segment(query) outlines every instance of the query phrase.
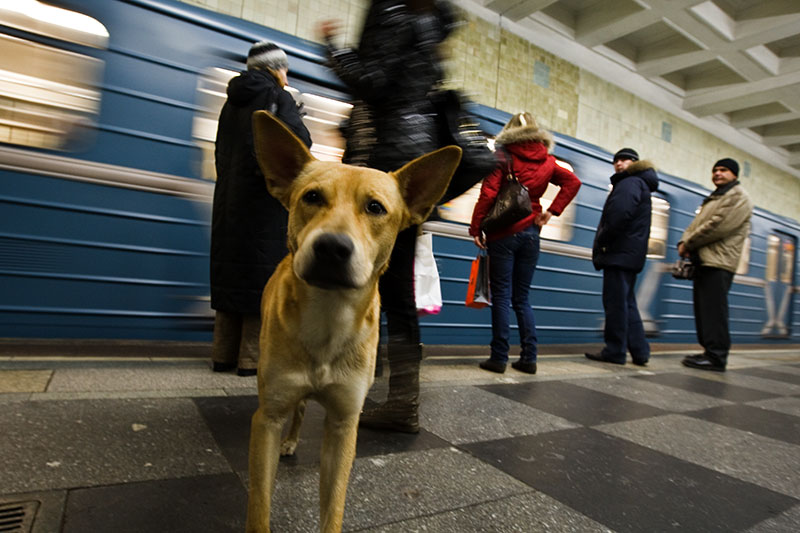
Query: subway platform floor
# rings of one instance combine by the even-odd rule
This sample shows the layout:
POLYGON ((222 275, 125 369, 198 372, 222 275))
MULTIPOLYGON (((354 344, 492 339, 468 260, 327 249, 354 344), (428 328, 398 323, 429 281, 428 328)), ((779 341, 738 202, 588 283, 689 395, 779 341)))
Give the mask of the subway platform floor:
MULTIPOLYGON (((479 357, 460 356, 427 358, 422 367, 421 433, 413 436, 360 429, 345 511, 344 530, 368 532, 630 532, 693 531, 800 532, 800 352, 799 348, 753 349, 737 345, 725 374, 682 368, 680 358, 688 352, 657 352, 647 368, 592 362, 577 353, 542 355, 536 377, 508 369, 504 375, 490 374, 477 368, 479 357)), ((245 526, 249 419, 257 405, 255 378, 211 373, 207 359, 186 357, 75 357, 13 355, 6 349, 0 359, 0 518, 20 527, 12 531, 83 533, 240 532, 245 526)), ((323 413, 318 404, 310 403, 296 456, 281 460, 273 506, 272 531, 310 533, 318 529, 318 461, 323 413)), ((386 378, 379 376, 367 402, 380 401, 386 392, 386 378)))

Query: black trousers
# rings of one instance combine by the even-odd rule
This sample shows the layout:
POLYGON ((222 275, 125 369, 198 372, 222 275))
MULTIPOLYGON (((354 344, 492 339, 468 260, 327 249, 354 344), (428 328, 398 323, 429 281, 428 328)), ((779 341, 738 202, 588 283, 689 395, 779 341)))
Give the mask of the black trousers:
POLYGON ((414 262, 415 248, 418 226, 412 226, 399 233, 392 252, 388 268, 379 281, 382 311, 386 314, 388 335, 388 354, 390 366, 397 360, 421 360, 419 320, 416 307, 414 287, 414 262))
POLYGON ((696 269, 693 284, 693 296, 696 330, 699 344, 704 348, 705 355, 713 361, 722 365, 726 365, 731 343, 729 329, 729 308, 727 296, 732 284, 734 273, 718 268, 701 266, 696 269))
POLYGON ((603 271, 603 292, 602 297, 605 314, 604 338, 605 344, 602 354, 606 359, 621 363, 625 362, 629 350, 634 361, 641 363, 648 362, 650 355, 650 348, 646 338, 645 333, 635 297, 635 286, 637 275, 635 271, 606 266, 603 271))

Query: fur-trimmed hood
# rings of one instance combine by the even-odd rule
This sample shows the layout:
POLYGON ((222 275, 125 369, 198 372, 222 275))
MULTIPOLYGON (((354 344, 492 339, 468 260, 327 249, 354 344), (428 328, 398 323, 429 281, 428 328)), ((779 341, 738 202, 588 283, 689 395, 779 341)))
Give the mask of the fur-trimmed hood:
POLYGON ((613 186, 620 181, 630 176, 638 176, 646 183, 651 192, 657 190, 659 181, 654 164, 648 160, 640 160, 634 162, 621 172, 615 174, 610 178, 613 186))
POLYGON ((640 160, 634 162, 626 168, 625 172, 631 175, 640 173, 643 171, 648 169, 657 170, 655 166, 651 161, 647 160, 640 160))
POLYGON ((496 144, 505 145, 515 144, 525 142, 538 142, 545 145, 548 152, 552 149, 555 143, 553 137, 550 133, 535 126, 521 126, 523 127, 511 128, 502 131, 495 139, 496 144))

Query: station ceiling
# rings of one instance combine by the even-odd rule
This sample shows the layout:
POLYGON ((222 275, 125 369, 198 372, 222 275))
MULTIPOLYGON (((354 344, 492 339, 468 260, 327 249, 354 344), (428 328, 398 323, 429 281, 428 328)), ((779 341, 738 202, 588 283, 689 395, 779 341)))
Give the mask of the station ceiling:
POLYGON ((624 88, 735 145, 800 177, 800 0, 467 0, 473 9, 524 36, 533 43, 593 73, 610 75, 612 81, 624 74, 624 88))

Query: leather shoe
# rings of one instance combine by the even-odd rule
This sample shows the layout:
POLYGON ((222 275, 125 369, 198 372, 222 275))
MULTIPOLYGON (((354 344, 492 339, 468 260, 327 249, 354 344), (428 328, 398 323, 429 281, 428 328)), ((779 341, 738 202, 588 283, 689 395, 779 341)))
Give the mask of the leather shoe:
POLYGON ((608 359, 603 356, 602 352, 594 353, 586 352, 585 357, 591 360, 621 365, 623 365, 626 363, 624 361, 620 362, 608 359))
POLYGON ((647 366, 648 360, 642 360, 634 359, 633 358, 632 363, 637 366, 643 366, 641 367, 647 366))
POLYGON ((237 371, 237 375, 241 377, 245 377, 256 376, 257 374, 257 369, 255 368, 238 368, 237 371))
POLYGON ((226 372, 232 370, 237 367, 236 363, 217 362, 213 362, 212 371, 215 372, 226 372))
POLYGON ((515 369, 521 372, 531 374, 536 374, 537 368, 537 363, 533 361, 524 361, 520 360, 515 362, 510 366, 515 369))
POLYGON ((501 374, 505 372, 506 368, 506 364, 496 361, 492 359, 488 359, 478 364, 480 368, 489 371, 501 374))
POLYGON ((725 372, 725 366, 713 361, 706 356, 695 357, 687 356, 682 360, 682 364, 687 367, 703 370, 722 372, 725 372))

